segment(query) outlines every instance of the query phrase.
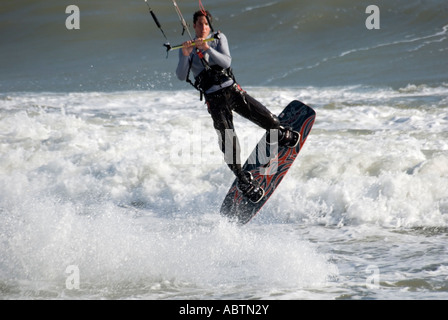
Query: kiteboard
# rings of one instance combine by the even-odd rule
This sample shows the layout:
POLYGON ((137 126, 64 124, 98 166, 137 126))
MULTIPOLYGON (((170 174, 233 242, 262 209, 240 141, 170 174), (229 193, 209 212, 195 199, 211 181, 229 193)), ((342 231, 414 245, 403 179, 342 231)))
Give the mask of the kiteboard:
POLYGON ((243 170, 251 172, 253 177, 265 191, 264 196, 256 203, 252 202, 244 196, 237 186, 237 180, 235 179, 222 204, 220 211, 221 214, 240 224, 245 224, 251 220, 261 209, 272 195, 292 165, 303 146, 313 126, 316 114, 312 108, 296 100, 288 104, 278 117, 282 126, 289 127, 300 134, 298 144, 292 148, 286 146, 282 146, 278 143, 267 142, 267 132, 261 139, 243 166, 243 170))

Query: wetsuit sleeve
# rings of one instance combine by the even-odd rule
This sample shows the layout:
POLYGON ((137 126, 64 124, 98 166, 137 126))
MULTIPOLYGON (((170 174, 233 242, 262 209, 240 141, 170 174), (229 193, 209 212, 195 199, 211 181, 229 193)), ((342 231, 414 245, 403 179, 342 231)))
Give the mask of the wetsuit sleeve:
POLYGON ((221 33, 220 35, 220 39, 216 48, 216 49, 212 47, 205 52, 209 54, 209 56, 213 61, 213 62, 217 64, 221 67, 225 69, 229 68, 231 64, 231 57, 229 48, 228 41, 225 35, 221 33))
POLYGON ((182 52, 182 50, 180 50, 179 53, 179 60, 178 65, 176 70, 176 74, 179 80, 183 81, 186 80, 187 75, 189 67, 189 56, 184 56, 182 52))

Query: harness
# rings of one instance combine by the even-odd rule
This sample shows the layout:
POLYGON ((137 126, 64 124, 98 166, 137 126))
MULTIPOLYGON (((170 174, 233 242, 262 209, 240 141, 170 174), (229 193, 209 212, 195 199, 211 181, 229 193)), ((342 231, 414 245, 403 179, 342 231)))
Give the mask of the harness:
POLYGON ((204 69, 199 75, 195 77, 195 82, 193 83, 190 79, 190 74, 193 61, 194 55, 189 59, 189 66, 186 79, 186 82, 192 85, 196 89, 200 92, 200 100, 202 101, 206 91, 212 87, 216 85, 220 85, 228 80, 232 80, 236 83, 235 78, 231 67, 224 69, 218 65, 214 65, 210 66, 208 62, 205 59, 202 52, 198 49, 195 50, 200 60, 204 67, 204 69))

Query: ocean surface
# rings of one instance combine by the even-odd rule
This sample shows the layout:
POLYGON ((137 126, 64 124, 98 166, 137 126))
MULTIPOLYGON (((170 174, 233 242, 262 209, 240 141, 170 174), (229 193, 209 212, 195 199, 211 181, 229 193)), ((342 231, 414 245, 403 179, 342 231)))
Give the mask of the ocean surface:
MULTIPOLYGON (((93 0, 3 1, 0 14, 0 299, 278 299, 448 299, 448 6, 445 1, 258 1, 202 1, 215 17, 213 26, 228 36, 236 78, 246 91, 277 114, 291 101, 297 99, 316 109, 316 122, 296 162, 267 204, 249 224, 239 227, 219 215, 221 203, 234 178, 224 162, 208 112, 193 87, 176 79, 177 52, 166 53, 162 43, 167 42, 153 21, 144 1, 93 0), (80 29, 66 29, 66 6, 77 5, 80 11, 80 29), (379 8, 379 29, 368 29, 366 8, 373 3, 379 8)), ((171 1, 148 1, 172 45, 186 40, 171 1)), ((263 133, 259 127, 236 115, 235 123, 242 147, 242 159, 248 156, 263 133)), ((176 1, 189 22, 198 5, 198 1, 176 1)))

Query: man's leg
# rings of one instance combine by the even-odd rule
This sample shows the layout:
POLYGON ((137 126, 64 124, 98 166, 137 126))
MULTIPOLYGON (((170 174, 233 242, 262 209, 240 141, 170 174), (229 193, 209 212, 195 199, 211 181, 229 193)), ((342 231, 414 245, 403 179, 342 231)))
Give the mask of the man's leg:
POLYGON ((234 129, 232 112, 228 105, 225 96, 219 96, 214 98, 208 98, 207 104, 209 112, 212 118, 214 127, 218 134, 219 144, 220 148, 224 155, 224 159, 227 165, 239 179, 242 175, 240 152, 240 147, 239 140, 234 129))
POLYGON ((290 147, 294 147, 297 145, 299 138, 299 134, 291 129, 281 126, 278 117, 274 114, 258 101, 249 95, 238 85, 234 88, 239 94, 238 100, 235 104, 235 111, 239 113, 239 114, 263 128, 268 132, 267 141, 269 143, 271 139, 271 134, 274 133, 277 135, 277 139, 272 139, 273 141, 277 141, 282 145, 290 147))
POLYGON ((266 130, 276 129, 280 129, 280 122, 277 116, 269 110, 261 103, 248 94, 238 85, 235 86, 234 89, 238 94, 235 103, 235 111, 239 114, 258 125, 266 130))
POLYGON ((220 147, 224 155, 225 162, 238 179, 238 188, 254 203, 259 202, 264 195, 264 190, 256 184, 255 185, 251 174, 242 170, 240 154, 240 146, 239 141, 234 129, 232 112, 228 103, 228 99, 224 99, 221 101, 213 101, 210 97, 207 102, 209 107, 209 111, 212 117, 215 128, 218 134, 220 147))

